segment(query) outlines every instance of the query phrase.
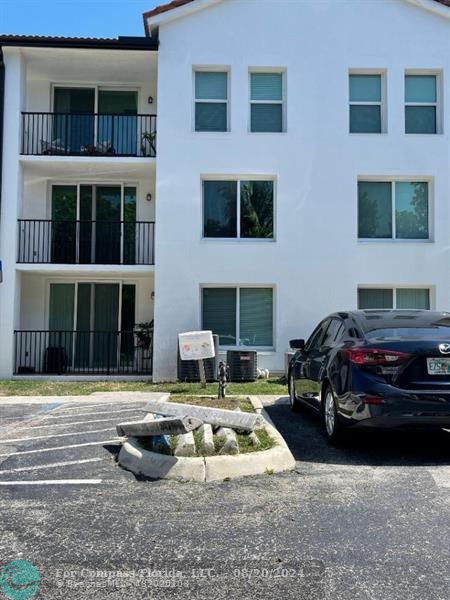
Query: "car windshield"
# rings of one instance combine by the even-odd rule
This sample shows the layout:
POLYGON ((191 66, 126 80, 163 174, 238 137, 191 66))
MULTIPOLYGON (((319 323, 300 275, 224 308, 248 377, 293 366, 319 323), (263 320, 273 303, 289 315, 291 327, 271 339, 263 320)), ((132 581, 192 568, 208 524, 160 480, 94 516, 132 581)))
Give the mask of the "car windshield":
POLYGON ((450 340, 450 326, 433 326, 431 327, 398 327, 374 329, 366 332, 366 337, 369 339, 378 338, 388 339, 405 338, 430 338, 450 340))

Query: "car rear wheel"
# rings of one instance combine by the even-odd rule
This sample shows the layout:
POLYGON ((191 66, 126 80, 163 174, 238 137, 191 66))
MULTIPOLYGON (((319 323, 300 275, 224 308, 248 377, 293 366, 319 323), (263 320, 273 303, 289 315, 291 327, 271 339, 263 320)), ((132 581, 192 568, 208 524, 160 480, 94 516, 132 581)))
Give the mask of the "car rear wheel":
POLYGON ((300 410, 300 403, 297 397, 295 389, 295 384, 293 374, 291 373, 289 377, 289 390, 290 406, 292 411, 295 412, 299 412, 300 410))
POLYGON ((335 398, 332 390, 329 386, 325 391, 324 396, 323 412, 322 413, 323 423, 326 436, 329 442, 335 444, 339 443, 343 438, 343 429, 338 419, 338 417, 335 398))

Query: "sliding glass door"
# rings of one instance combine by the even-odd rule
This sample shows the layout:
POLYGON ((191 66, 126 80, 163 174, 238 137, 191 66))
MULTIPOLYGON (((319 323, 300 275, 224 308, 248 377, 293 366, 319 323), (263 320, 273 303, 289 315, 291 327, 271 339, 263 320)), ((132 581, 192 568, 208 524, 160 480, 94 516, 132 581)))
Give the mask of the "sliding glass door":
POLYGON ((46 354, 45 361, 46 365, 44 370, 47 372, 58 371, 64 371, 72 363, 73 357, 73 342, 75 294, 75 283, 63 283, 56 285, 50 285, 49 312, 49 345, 45 350, 46 354), (58 368, 51 368, 56 364, 58 368))
POLYGON ((127 155, 135 155, 137 151, 137 92, 131 91, 98 90, 98 141, 101 146, 105 148, 112 148, 116 154, 127 155))
POLYGON ((76 371, 113 371, 125 366, 129 367, 133 365, 134 357, 135 286, 130 284, 78 282, 80 283, 54 283, 50 285, 49 328, 52 332, 51 345, 62 348, 59 352, 64 352, 66 365, 76 371))
POLYGON ((56 113, 54 124, 54 132, 53 139, 59 141, 58 145, 63 147, 67 151, 76 153, 81 152, 86 148, 93 147, 95 143, 95 89, 85 88, 54 88, 54 111, 56 113))
POLYGON ((134 264, 136 257, 136 188, 132 186, 112 185, 74 185, 53 185, 52 190, 52 262, 74 264, 134 264))
POLYGON ((131 155, 136 155, 138 148, 137 129, 137 92, 124 90, 107 90, 95 88, 84 88, 54 87, 53 107, 55 115, 54 122, 53 141, 56 147, 64 148, 64 152, 79 153, 93 153, 131 155))
POLYGON ((52 222, 51 255, 52 263, 57 264, 61 263, 72 264, 76 262, 77 254, 77 232, 76 228, 77 212, 77 186, 67 185, 61 185, 52 187, 52 222))
POLYGON ((95 189, 95 205, 96 219, 95 236, 96 240, 95 245, 95 262, 98 264, 117 264, 121 262, 121 246, 120 242, 121 238, 121 188, 116 186, 97 186, 95 189))

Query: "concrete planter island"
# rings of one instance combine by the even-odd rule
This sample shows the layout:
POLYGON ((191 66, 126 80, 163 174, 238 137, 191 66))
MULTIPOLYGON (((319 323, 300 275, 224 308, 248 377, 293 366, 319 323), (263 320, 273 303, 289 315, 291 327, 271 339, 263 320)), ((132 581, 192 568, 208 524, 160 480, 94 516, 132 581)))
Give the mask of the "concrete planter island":
POLYGON ((263 407, 258 397, 249 397, 255 411, 261 418, 262 426, 277 444, 271 449, 234 455, 226 455, 183 457, 164 454, 144 449, 137 438, 129 437, 123 444, 118 458, 119 465, 138 476, 153 479, 167 479, 179 481, 191 481, 204 482, 217 481, 267 473, 276 473, 295 469, 295 460, 283 438, 273 424, 263 407))

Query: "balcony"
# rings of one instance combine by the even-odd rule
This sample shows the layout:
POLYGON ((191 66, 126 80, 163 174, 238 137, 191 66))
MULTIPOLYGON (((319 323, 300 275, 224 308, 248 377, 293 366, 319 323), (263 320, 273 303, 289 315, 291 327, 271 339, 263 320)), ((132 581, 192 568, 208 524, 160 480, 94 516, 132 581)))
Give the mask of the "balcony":
POLYGON ((19 375, 146 375, 152 375, 152 338, 148 339, 144 345, 138 341, 133 331, 96 331, 48 330, 16 330, 14 334, 15 342, 15 359, 14 374, 19 375))
POLYGON ((39 219, 35 220, 21 219, 18 221, 19 233, 19 242, 17 262, 24 264, 77 264, 100 265, 154 265, 154 221, 67 221, 39 219))
POLYGON ((21 155, 44 156, 55 155, 59 156, 118 157, 156 157, 156 115, 134 114, 108 114, 92 113, 84 114, 41 112, 22 112, 22 140, 21 155))

